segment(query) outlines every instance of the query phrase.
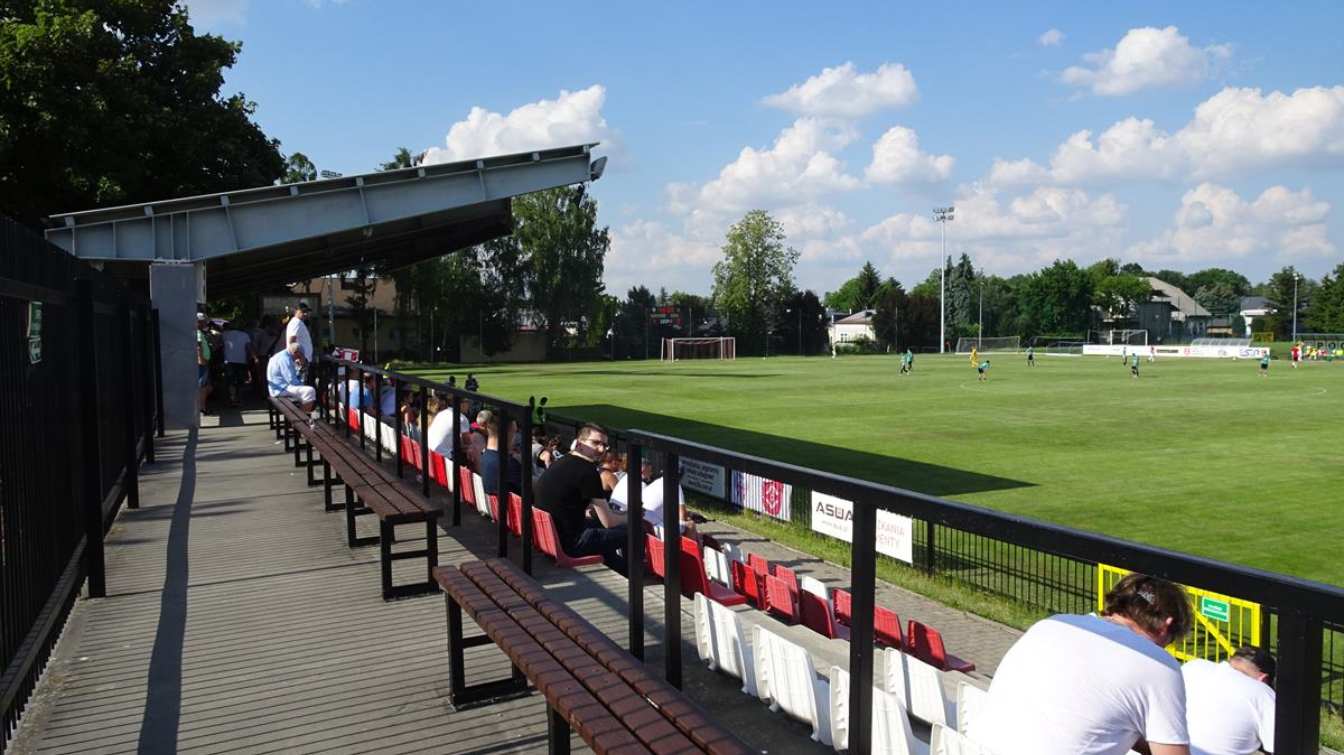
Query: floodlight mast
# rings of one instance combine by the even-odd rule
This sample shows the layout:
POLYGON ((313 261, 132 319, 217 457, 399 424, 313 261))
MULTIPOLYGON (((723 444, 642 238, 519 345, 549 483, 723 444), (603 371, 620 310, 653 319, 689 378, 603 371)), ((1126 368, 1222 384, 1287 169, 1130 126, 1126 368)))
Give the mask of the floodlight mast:
POLYGON ((936 223, 940 223, 942 251, 940 257, 940 335, 939 354, 945 353, 946 342, 945 331, 945 287, 946 253, 946 223, 954 220, 954 205, 942 208, 933 208, 933 217, 936 223))

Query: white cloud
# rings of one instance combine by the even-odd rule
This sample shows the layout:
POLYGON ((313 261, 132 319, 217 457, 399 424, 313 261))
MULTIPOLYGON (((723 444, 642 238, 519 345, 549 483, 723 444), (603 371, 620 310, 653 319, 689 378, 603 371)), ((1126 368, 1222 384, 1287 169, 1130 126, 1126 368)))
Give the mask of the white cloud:
POLYGON ((249 4, 249 0, 181 0, 180 4, 187 10, 191 23, 196 27, 213 27, 227 25, 241 25, 245 23, 249 4))
POLYGON ((1059 46, 1065 38, 1065 34, 1056 28, 1051 28, 1039 36, 1037 40, 1040 46, 1044 47, 1059 46))
POLYGON ((719 176, 702 186, 692 202, 686 188, 669 189, 669 194, 679 196, 682 211, 692 206, 711 211, 734 212, 776 202, 796 202, 833 192, 851 190, 860 187, 859 179, 845 173, 845 167, 832 153, 857 139, 857 132, 842 122, 806 117, 799 119, 780 133, 771 147, 766 149, 743 148, 736 159, 721 169, 719 176))
POLYGON ((1069 67, 1062 72, 1061 79, 1066 84, 1090 89, 1094 94, 1106 96, 1126 95, 1148 88, 1179 86, 1197 83, 1210 77, 1222 63, 1231 57, 1230 45, 1212 45, 1202 48, 1193 47, 1174 25, 1163 28, 1146 27, 1130 29, 1114 48, 1084 55, 1085 65, 1069 67))
POLYGON ((622 297, 629 287, 639 285, 659 285, 694 292, 709 291, 711 266, 721 258, 721 239, 695 238, 675 232, 662 223, 640 219, 612 229, 610 247, 605 260, 604 279, 609 292, 622 297))
POLYGON ((616 133, 608 125, 602 114, 606 93, 604 86, 597 84, 574 92, 563 89, 555 100, 541 100, 518 107, 506 115, 473 106, 466 119, 453 123, 447 134, 444 147, 429 148, 426 153, 425 163, 440 163, 598 141, 611 142, 616 141, 616 133))
POLYGON ((914 130, 896 125, 883 134, 873 146, 873 158, 866 171, 866 180, 876 183, 932 183, 947 179, 951 172, 955 159, 949 155, 933 155, 919 151, 918 136, 914 130))
POLYGON ((901 64, 885 63, 872 73, 860 73, 851 61, 837 67, 828 68, 783 92, 762 98, 764 104, 805 115, 857 118, 885 108, 907 105, 917 100, 918 92, 913 75, 901 64))
POLYGON ((1130 117, 1118 122, 1094 137, 1092 130, 1077 131, 1055 150, 1048 169, 1027 159, 1012 161, 996 160, 986 180, 997 186, 1026 185, 1047 181, 1068 184, 1082 184, 1121 179, 1196 180, 1237 175, 1263 168, 1338 163, 1344 156, 1344 86, 1299 89, 1290 94, 1274 91, 1267 94, 1253 88, 1225 88, 1198 106, 1191 121, 1173 134, 1156 127, 1152 120, 1130 117))
POLYGON ((1310 190, 1293 191, 1279 185, 1267 189, 1252 201, 1247 201, 1229 188, 1207 182, 1187 191, 1174 215, 1172 226, 1154 238, 1131 246, 1128 254, 1140 260, 1179 266, 1265 255, 1287 258, 1333 256, 1338 250, 1329 239, 1325 222, 1330 210, 1329 204, 1314 197, 1310 190))

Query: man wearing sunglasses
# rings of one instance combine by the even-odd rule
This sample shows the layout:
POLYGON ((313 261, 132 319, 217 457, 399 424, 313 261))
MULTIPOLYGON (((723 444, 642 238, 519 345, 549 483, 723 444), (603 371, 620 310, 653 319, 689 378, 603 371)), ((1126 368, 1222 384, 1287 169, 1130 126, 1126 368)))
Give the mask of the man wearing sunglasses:
POLYGON ((626 542, 626 526, 608 506, 597 463, 609 446, 608 436, 602 428, 589 424, 580 428, 573 452, 558 459, 548 467, 537 483, 537 506, 552 515, 562 548, 569 556, 602 555, 607 565, 622 574, 626 574, 626 559, 622 550, 626 542))

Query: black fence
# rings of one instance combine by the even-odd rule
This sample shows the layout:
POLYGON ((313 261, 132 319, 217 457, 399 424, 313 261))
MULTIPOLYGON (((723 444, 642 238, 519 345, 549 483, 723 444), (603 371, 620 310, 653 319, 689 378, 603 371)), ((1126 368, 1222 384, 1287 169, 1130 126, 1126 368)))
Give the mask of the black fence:
MULTIPOLYGON (((912 517, 914 566, 958 578, 987 592, 1004 595, 1051 612, 1087 612, 1095 609, 1099 562, 1258 602, 1267 613, 1263 628, 1265 640, 1278 654, 1276 753, 1316 753, 1323 700, 1340 687, 1339 654, 1343 649, 1344 589, 1120 540, 840 475, 813 470, 644 431, 608 429, 608 435, 625 446, 630 469, 638 470, 642 458, 661 456, 665 500, 676 500, 681 458, 792 485, 793 495, 810 503, 791 507, 790 521, 809 521, 812 490, 853 502, 853 520, 850 553, 853 599, 850 651, 852 752, 866 753, 871 731, 871 694, 875 662, 872 621, 877 559, 877 511, 912 517)), ((357 415, 382 419, 377 399, 383 385, 392 385, 400 398, 411 393, 429 393, 494 409, 501 417, 500 449, 509 448, 511 419, 527 441, 535 424, 572 432, 581 421, 545 413, 542 402, 515 403, 420 378, 338 360, 324 360, 318 374, 325 415, 336 414, 349 433, 349 397, 365 375, 373 376, 375 401, 361 401, 357 415), (355 386, 342 392, 337 385, 355 386)), ((629 652, 644 657, 642 486, 631 484, 627 503, 629 583, 629 652)), ((679 549, 667 548, 665 552, 665 676, 678 687, 682 679, 679 549)), ((521 562, 530 574, 532 554, 531 510, 534 504, 530 473, 522 474, 521 562)), ((453 428, 452 480, 458 481, 463 456, 459 424, 453 428)), ((506 517, 499 516, 498 555, 508 556, 510 540, 506 517)), ((454 483, 450 514, 453 526, 461 522, 461 485, 454 483)), ((664 506, 664 531, 677 532, 678 507, 664 506)), ((387 428, 398 440, 404 429, 399 411, 387 428)), ((499 490, 508 490, 507 463, 500 463, 499 490)), ((421 468, 429 469, 428 443, 421 443, 421 468)), ((430 475, 422 476, 423 494, 430 495, 430 475)), ((427 419, 420 413, 420 437, 426 437, 427 419)), ((382 455, 382 441, 373 441, 375 455, 382 455)), ((397 455, 398 474, 403 473, 403 460, 397 455)))
POLYGON ((0 217, 0 386, 0 548, 0 750, 4 749, 86 577, 89 597, 105 595, 102 538, 122 504, 138 507, 138 468, 141 461, 153 461, 153 434, 160 427, 156 315, 146 298, 127 290, 120 282, 82 263, 20 224, 0 217))

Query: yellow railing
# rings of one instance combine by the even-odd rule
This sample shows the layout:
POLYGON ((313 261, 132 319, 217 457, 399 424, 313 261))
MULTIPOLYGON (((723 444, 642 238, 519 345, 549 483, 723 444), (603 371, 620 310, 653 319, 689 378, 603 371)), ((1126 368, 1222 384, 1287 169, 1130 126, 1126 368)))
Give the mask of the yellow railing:
MULTIPOLYGON (((1182 642, 1169 645, 1166 650, 1182 661, 1200 658, 1217 661, 1230 657, 1240 645, 1261 645, 1261 608, 1259 604, 1191 586, 1183 586, 1189 596, 1196 621, 1192 630, 1182 642)), ((1098 563, 1097 574, 1097 610, 1104 608, 1104 596, 1111 587, 1130 572, 1120 568, 1098 563)))

